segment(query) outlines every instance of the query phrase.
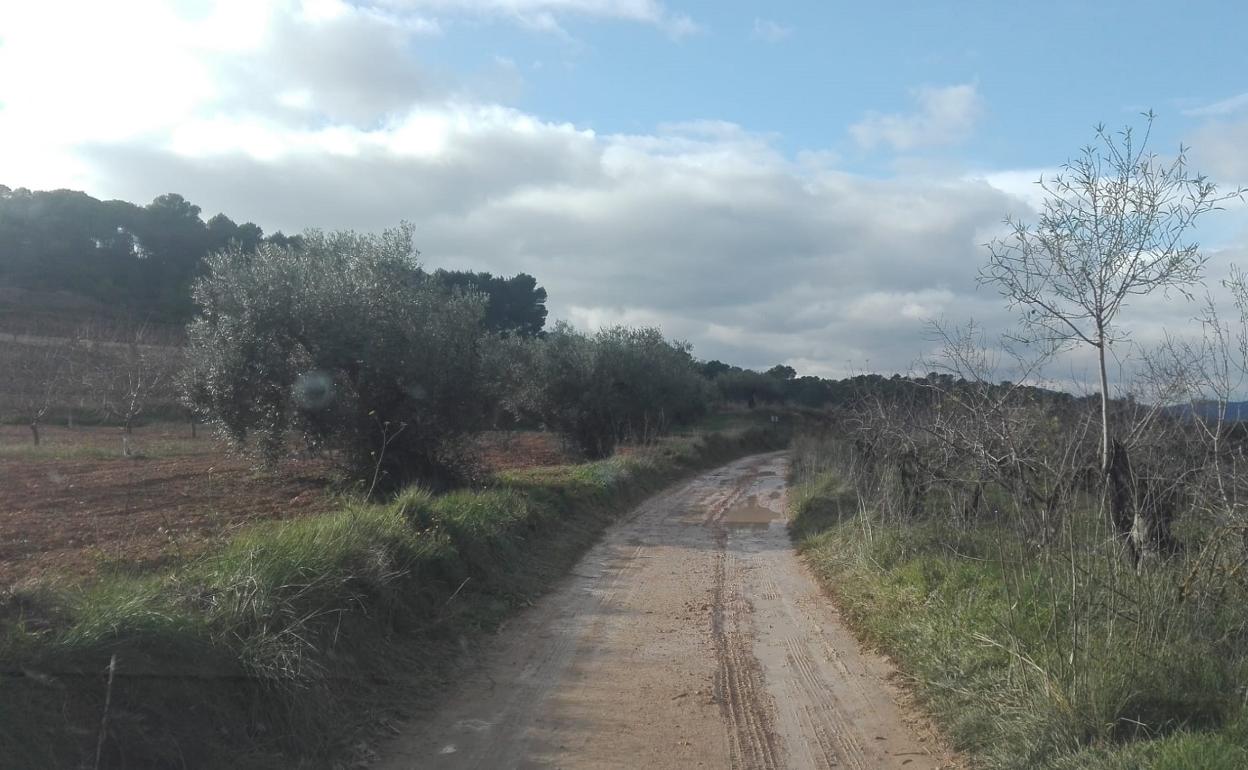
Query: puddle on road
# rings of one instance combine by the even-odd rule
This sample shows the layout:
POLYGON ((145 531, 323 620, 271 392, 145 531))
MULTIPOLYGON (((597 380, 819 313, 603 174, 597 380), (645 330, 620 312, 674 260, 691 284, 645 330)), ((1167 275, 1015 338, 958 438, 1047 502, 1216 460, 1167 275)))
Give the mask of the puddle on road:
POLYGON ((740 529, 763 530, 769 529, 773 524, 784 524, 783 514, 760 505, 757 496, 752 495, 742 504, 735 506, 724 513, 722 523, 730 529, 740 529))

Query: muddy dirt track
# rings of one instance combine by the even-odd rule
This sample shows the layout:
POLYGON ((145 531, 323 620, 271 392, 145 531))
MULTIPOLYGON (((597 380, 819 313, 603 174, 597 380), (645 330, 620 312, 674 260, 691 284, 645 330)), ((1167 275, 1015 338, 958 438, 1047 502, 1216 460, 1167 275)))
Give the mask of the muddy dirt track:
POLYGON ((382 753, 376 767, 391 769, 555 767, 566 768, 936 768, 949 766, 948 756, 901 715, 885 662, 859 649, 792 550, 784 522, 786 456, 771 454, 743 459, 653 497, 612 528, 560 587, 507 625, 470 666, 471 672, 434 714, 409 725, 382 753))

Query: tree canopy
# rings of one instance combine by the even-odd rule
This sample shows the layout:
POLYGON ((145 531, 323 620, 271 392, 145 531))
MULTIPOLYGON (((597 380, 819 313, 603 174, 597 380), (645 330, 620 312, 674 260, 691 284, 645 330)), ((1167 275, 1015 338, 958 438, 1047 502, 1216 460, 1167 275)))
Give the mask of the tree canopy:
POLYGON ((447 294, 426 278, 415 261, 410 224, 378 234, 308 232, 302 250, 264 244, 252 255, 238 246, 213 254, 194 291, 202 312, 189 327, 191 372, 187 390, 188 401, 241 447, 253 447, 271 462, 286 452, 291 431, 301 435, 308 445, 334 448, 352 471, 365 478, 372 468, 374 485, 382 473, 391 482, 415 479, 440 484, 466 472, 459 461, 461 437, 482 425, 491 396, 482 354, 484 300, 479 294, 447 294))
POLYGON ((547 293, 530 274, 520 273, 510 278, 495 276, 488 272, 448 271, 439 269, 431 275, 435 281, 448 289, 483 294, 486 300, 484 323, 487 331, 524 336, 536 336, 541 334, 547 317, 546 301, 547 293))
POLYGON ((167 321, 184 321, 193 314, 190 285, 201 272, 205 255, 237 243, 250 253, 266 240, 261 227, 249 222, 239 225, 221 213, 204 222, 199 207, 174 192, 160 196, 144 207, 118 200, 102 201, 81 192, 69 190, 37 191, 0 185, 0 282, 17 288, 72 292, 135 314, 167 321))

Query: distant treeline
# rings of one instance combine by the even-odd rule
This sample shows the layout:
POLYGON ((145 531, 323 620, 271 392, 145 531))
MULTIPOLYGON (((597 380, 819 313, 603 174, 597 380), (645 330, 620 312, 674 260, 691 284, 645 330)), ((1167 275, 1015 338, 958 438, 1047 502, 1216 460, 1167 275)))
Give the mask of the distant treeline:
MULTIPOLYGON (((279 231, 266 235, 261 227, 250 221, 239 224, 222 212, 205 221, 201 217, 201 208, 175 193, 162 194, 144 207, 121 200, 101 201, 85 193, 71 190, 37 191, 0 185, 0 286, 31 290, 68 292, 95 300, 126 316, 147 322, 184 323, 194 315, 191 285, 203 273, 205 256, 232 247, 251 254, 263 246, 301 248, 304 236, 288 236, 279 231)), ((486 326, 492 330, 527 335, 540 334, 546 319, 546 294, 533 277, 522 273, 508 279, 486 273, 438 270, 429 275, 448 289, 477 291, 487 296, 486 326)))
MULTIPOLYGON (((814 376, 801 376, 789 365, 777 365, 764 372, 734 366, 713 359, 700 364, 701 374, 713 382, 724 400, 751 406, 784 403, 811 408, 838 407, 860 408, 866 399, 884 404, 920 401, 931 398, 935 392, 950 392, 972 384, 945 373, 932 372, 924 376, 864 374, 838 380, 827 379, 814 376)), ((1067 402, 1075 399, 1070 394, 1031 386, 1015 387, 1012 383, 1004 382, 993 385, 974 385, 1002 395, 1016 389, 1016 395, 1039 401, 1067 402)))

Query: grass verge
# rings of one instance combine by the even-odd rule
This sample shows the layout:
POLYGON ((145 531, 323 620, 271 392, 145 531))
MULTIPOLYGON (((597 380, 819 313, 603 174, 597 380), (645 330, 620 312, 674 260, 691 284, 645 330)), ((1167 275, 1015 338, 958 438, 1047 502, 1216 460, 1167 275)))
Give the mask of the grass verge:
POLYGON ((386 504, 350 503, 330 514, 257 526, 241 534, 218 552, 152 576, 110 576, 87 588, 30 587, 8 594, 0 610, 0 757, 5 768, 93 767, 119 767, 216 767, 247 768, 331 767, 366 752, 378 723, 401 706, 412 706, 445 682, 465 646, 542 592, 569 568, 614 517, 669 482, 745 454, 777 448, 787 439, 780 432, 754 429, 671 439, 641 453, 585 464, 504 473, 488 488, 436 496, 411 488, 386 504), (109 661, 115 661, 115 676, 109 685, 109 661))
POLYGON ((1248 667, 1248 599, 1242 581, 1202 573, 1203 560, 1198 553, 1138 575, 1086 523, 1093 513, 1074 515, 1059 541, 1043 548, 1026 542, 1002 522, 892 521, 860 506, 858 497, 816 442, 797 442, 794 465, 793 532, 801 550, 862 638, 890 654, 915 685, 916 694, 956 749, 984 768, 1248 768, 1248 717, 1244 707, 1248 667))

